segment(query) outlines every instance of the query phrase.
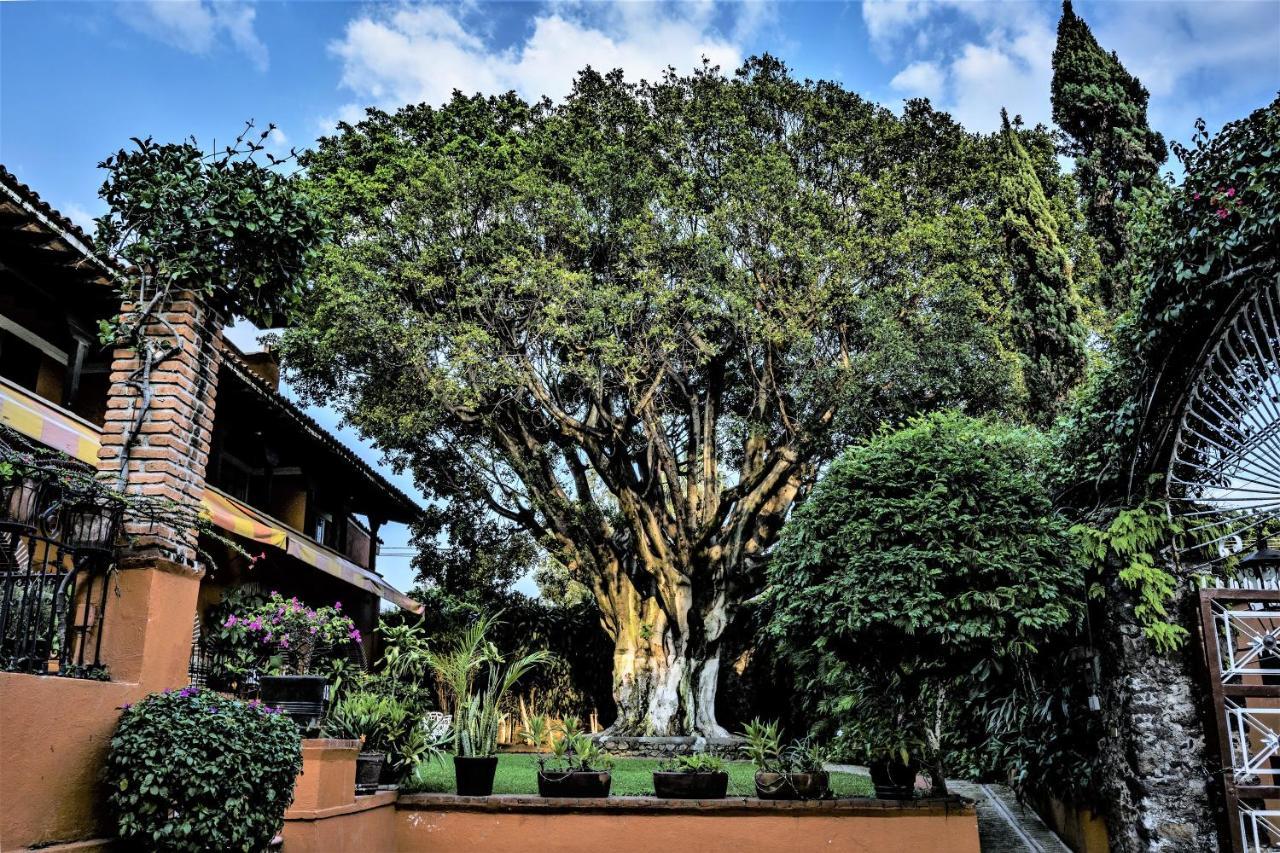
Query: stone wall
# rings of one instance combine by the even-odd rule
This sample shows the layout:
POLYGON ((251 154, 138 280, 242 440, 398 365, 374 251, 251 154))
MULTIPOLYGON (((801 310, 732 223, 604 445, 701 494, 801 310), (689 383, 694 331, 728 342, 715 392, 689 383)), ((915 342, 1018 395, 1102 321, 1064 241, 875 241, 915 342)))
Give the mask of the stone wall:
POLYGON ((1129 601, 1113 603, 1106 695, 1111 736, 1100 745, 1107 778, 1108 833, 1114 853, 1176 853, 1219 850, 1211 761, 1203 724, 1208 700, 1205 690, 1201 642, 1194 618, 1193 596, 1189 590, 1171 612, 1180 614, 1191 635, 1180 653, 1160 654, 1132 620, 1129 601))
POLYGON ((610 754, 656 758, 670 758, 674 756, 705 752, 725 758, 741 758, 741 750, 744 740, 738 737, 708 738, 691 736, 683 737, 646 737, 600 734, 592 737, 599 747, 610 754))

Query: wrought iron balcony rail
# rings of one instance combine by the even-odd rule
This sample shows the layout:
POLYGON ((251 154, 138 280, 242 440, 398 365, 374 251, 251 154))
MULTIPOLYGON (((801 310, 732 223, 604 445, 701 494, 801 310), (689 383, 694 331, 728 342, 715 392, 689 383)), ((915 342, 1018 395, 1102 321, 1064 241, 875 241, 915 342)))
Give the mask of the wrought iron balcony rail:
POLYGON ((121 516, 118 505, 81 496, 65 495, 54 482, 35 477, 17 478, 0 483, 0 671, 105 679, 106 675, 101 663, 103 618, 108 598, 109 571, 114 561, 114 543, 121 516))

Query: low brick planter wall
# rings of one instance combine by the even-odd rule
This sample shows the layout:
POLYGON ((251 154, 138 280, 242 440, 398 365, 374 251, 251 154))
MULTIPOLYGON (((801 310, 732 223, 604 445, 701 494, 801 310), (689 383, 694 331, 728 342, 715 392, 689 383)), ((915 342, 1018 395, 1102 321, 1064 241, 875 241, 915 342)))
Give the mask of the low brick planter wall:
POLYGON ((650 797, 613 797, 606 799, 546 799, 528 796, 460 797, 442 794, 401 795, 396 807, 396 850, 405 853, 462 853, 481 849, 490 853, 518 853, 553 849, 561 853, 651 853, 655 850, 688 850, 703 853, 775 853, 827 850, 868 851, 910 850, 914 853, 979 853, 976 813, 971 801, 954 798, 902 802, 855 799, 803 802, 765 802, 753 798, 698 801, 660 800, 650 797))

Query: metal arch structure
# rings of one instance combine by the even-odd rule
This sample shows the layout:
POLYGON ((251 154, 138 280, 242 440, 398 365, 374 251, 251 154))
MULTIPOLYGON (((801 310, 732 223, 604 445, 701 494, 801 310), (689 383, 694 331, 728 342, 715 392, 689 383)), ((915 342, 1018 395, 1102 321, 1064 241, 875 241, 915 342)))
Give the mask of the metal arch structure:
POLYGON ((1273 567, 1237 572, 1239 557, 1280 534, 1280 276, 1269 276, 1242 293, 1221 319, 1201 353, 1181 401, 1169 449, 1166 490, 1171 515, 1182 521, 1183 533, 1172 552, 1182 568, 1212 578, 1200 594, 1201 628, 1221 757, 1221 776, 1232 849, 1238 853, 1260 853, 1280 849, 1280 652, 1280 573, 1273 567))
MULTIPOLYGON (((1222 577, 1233 557, 1252 550, 1259 537, 1280 535, 1280 277, 1270 278, 1245 294, 1226 316, 1204 350, 1185 395, 1171 444, 1166 480, 1170 511, 1183 520, 1184 535, 1175 550, 1183 568, 1222 577)), ((1225 582, 1220 585, 1262 585, 1280 589, 1280 578, 1251 578, 1225 582)))

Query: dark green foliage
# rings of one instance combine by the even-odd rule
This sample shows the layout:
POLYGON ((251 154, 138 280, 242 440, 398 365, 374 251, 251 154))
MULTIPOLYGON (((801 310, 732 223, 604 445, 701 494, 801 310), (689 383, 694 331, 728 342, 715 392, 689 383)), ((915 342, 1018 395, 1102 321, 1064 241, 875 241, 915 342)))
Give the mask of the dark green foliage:
MULTIPOLYGON (((1076 157, 1077 176, 1085 201, 1091 231, 1097 238, 1105 272, 1112 272, 1128 248, 1125 234, 1126 208, 1137 190, 1158 185, 1158 171, 1168 155, 1163 138, 1147 124, 1148 91, 1123 66, 1114 52, 1108 54, 1098 43, 1086 23, 1075 14, 1069 0, 1065 0, 1053 60, 1051 95, 1053 119, 1067 137, 1066 152, 1076 157)), ((1127 292, 1121 292, 1120 278, 1103 274, 1101 302, 1120 311, 1127 305, 1127 292)))
POLYGON ((435 638, 453 637, 485 612, 502 614, 489 637, 496 647, 517 657, 540 648, 551 651, 553 658, 524 677, 516 689, 509 706, 502 709, 520 718, 520 709, 516 696, 524 700, 526 712, 560 718, 573 717, 584 720, 597 711, 602 725, 610 725, 616 712, 611 695, 612 644, 601 625, 599 609, 591 598, 572 605, 558 605, 509 591, 480 598, 459 598, 433 587, 414 590, 413 595, 426 604, 426 635, 435 638))
POLYGON ((1011 266, 1013 289, 1011 297, 1014 337, 1024 357, 1023 377, 1028 390, 1029 407, 1035 420, 1049 422, 1085 372, 1087 330, 1082 320, 1072 277, 1072 264, 1059 233, 1059 226, 1031 159, 1006 114, 1002 110, 1000 196, 1003 209, 1002 224, 1011 266))
POLYGON ((905 751, 929 760, 936 784, 945 767, 942 744, 961 709, 974 702, 990 705, 1013 691, 1011 673, 1033 664, 1040 648, 1056 635, 1071 632, 1082 615, 1082 573, 1073 560, 1066 521, 1055 515, 1042 476, 1045 443, 1033 430, 1008 427, 949 412, 913 420, 903 429, 882 434, 843 453, 787 524, 769 566, 770 633, 795 672, 816 733, 829 736, 842 729, 844 738, 872 757, 905 751))
POLYGON ((293 799, 293 785, 302 765, 300 735, 290 717, 260 705, 228 699, 210 691, 189 688, 150 695, 136 705, 125 708, 111 741, 104 774, 108 805, 115 818, 117 834, 129 849, 164 851, 237 851, 261 853, 282 825, 284 811, 293 799))
POLYGON ((1108 349, 1111 358, 1091 379, 1079 401, 1062 424, 1060 486, 1071 503, 1085 508, 1135 502, 1145 494, 1152 474, 1162 473, 1168 433, 1174 423, 1177 404, 1211 331, 1238 297, 1280 272, 1280 113, 1280 99, 1209 137, 1201 123, 1192 148, 1175 148, 1187 174, 1181 187, 1137 205, 1129 226, 1134 248, 1120 273, 1134 284, 1135 302, 1117 321, 1108 349))
POLYGON ((134 265, 147 284, 146 295, 174 287, 200 293, 225 319, 240 315, 265 328, 288 318, 302 304, 305 265, 325 232, 317 208, 303 192, 299 178, 272 167, 282 162, 260 151, 272 127, 251 136, 252 122, 232 145, 221 150, 203 151, 193 141, 165 144, 134 138, 134 149, 121 149, 98 165, 109 173, 99 193, 111 211, 97 220, 99 249, 134 265), (259 155, 270 161, 268 166, 256 162, 259 155))

